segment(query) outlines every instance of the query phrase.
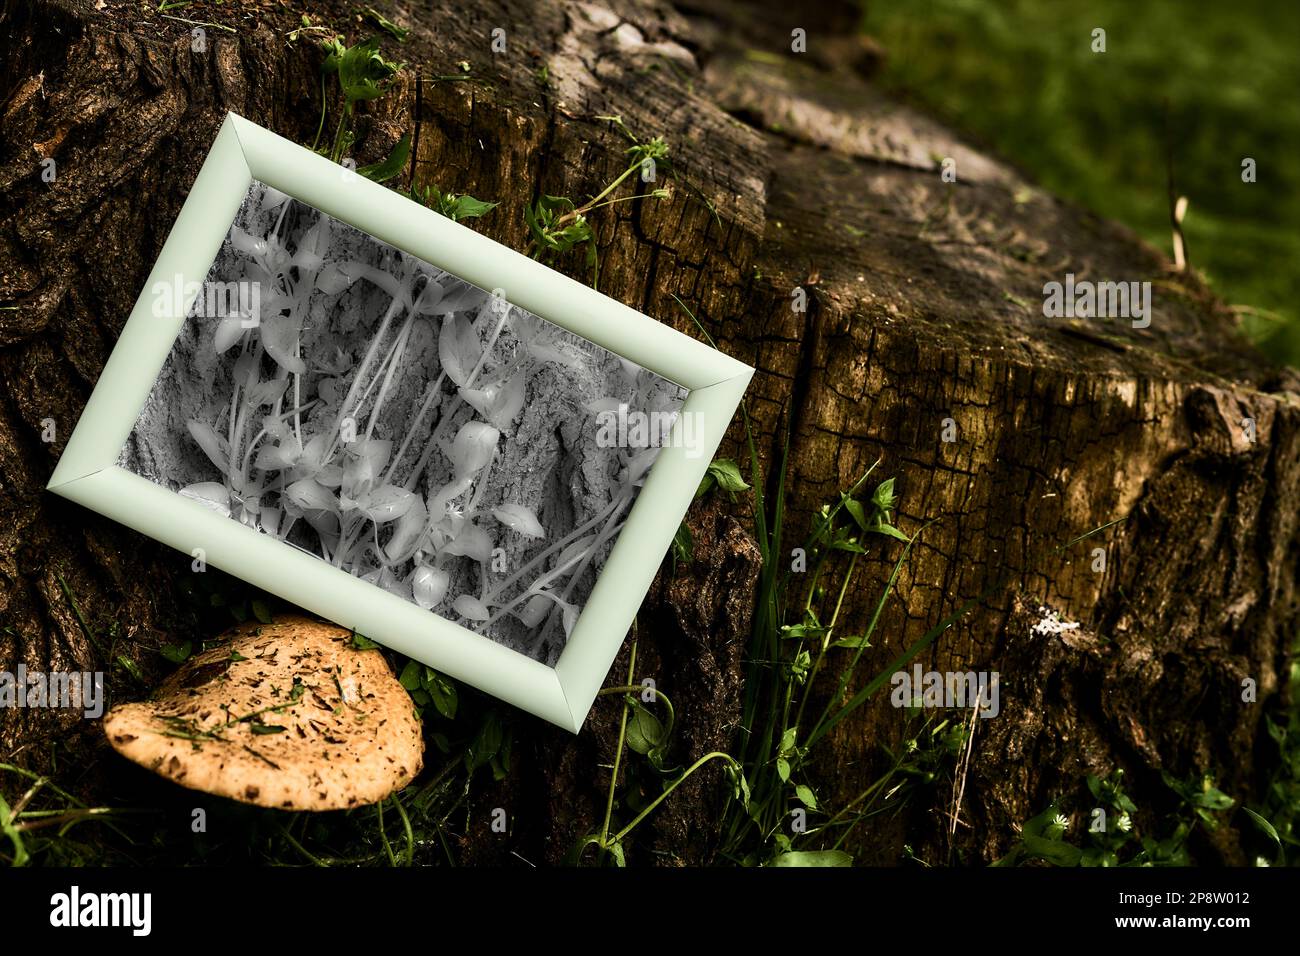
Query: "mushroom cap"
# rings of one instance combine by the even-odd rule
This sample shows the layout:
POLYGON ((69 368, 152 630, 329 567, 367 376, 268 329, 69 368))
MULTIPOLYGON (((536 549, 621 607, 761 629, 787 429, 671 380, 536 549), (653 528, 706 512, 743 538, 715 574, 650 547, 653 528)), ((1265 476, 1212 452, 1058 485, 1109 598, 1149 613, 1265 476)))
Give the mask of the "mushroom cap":
POLYGON ((409 783, 421 769, 423 749, 421 726, 410 698, 379 651, 354 649, 349 630, 297 615, 283 615, 269 625, 245 624, 228 631, 229 642, 192 657, 158 687, 150 700, 115 706, 104 719, 104 729, 112 748, 133 761, 185 787, 260 806, 290 810, 332 811, 377 802, 409 783))

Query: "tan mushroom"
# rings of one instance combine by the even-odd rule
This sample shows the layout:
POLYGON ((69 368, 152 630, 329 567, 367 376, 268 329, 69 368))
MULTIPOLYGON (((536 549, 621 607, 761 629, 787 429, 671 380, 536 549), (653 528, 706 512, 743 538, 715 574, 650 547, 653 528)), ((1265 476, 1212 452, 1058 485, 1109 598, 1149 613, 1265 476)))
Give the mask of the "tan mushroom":
POLYGON ((228 632, 229 642, 194 656, 163 682, 149 701, 115 706, 103 720, 111 746, 129 759, 183 786, 261 806, 292 810, 335 810, 377 802, 409 783, 421 769, 423 747, 421 726, 408 695, 378 650, 356 650, 348 630, 300 616, 281 616, 271 624, 246 624, 228 632))

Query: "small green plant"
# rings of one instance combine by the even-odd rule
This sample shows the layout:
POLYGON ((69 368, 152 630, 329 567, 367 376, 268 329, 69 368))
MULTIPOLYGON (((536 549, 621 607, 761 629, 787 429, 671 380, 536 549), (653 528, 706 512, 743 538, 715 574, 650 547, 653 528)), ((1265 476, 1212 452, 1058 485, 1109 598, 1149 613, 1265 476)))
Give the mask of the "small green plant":
POLYGON ((0 763, 0 774, 27 780, 30 784, 11 806, 0 793, 0 836, 9 843, 7 849, 0 843, 0 861, 14 867, 26 866, 36 858, 57 864, 96 862, 94 853, 85 853, 80 844, 69 838, 70 830, 81 823, 94 820, 110 821, 114 815, 121 815, 131 811, 106 807, 89 807, 52 782, 50 778, 7 763, 0 763))
POLYGON ((337 79, 340 103, 334 134, 328 147, 322 151, 334 162, 341 162, 355 140, 355 131, 351 126, 356 103, 377 99, 383 95, 403 65, 386 59, 381 53, 379 37, 372 37, 347 47, 340 36, 321 42, 326 55, 321 67, 322 101, 320 122, 313 148, 320 149, 320 140, 324 130, 328 107, 327 82, 330 75, 337 79))
POLYGON ((619 117, 598 115, 597 119, 613 122, 633 143, 625 152, 631 158, 628 167, 593 197, 579 205, 570 198, 543 194, 524 211, 531 238, 527 253, 537 260, 548 260, 581 246, 585 247, 586 265, 592 269, 592 285, 597 288, 599 277, 599 259, 593 232, 587 217, 594 210, 619 203, 647 198, 666 199, 670 193, 664 189, 656 189, 646 194, 637 194, 608 198, 633 174, 643 170, 654 169, 668 160, 669 148, 660 136, 643 143, 634 137, 619 117))
MULTIPOLYGON (((738 762, 751 795, 742 809, 729 802, 723 820, 723 855, 746 865, 806 866, 849 865, 853 859, 840 849, 856 825, 875 811, 875 798, 899 794, 884 787, 915 756, 910 750, 895 758, 893 766, 844 808, 834 812, 820 803, 810 781, 817 742, 888 682, 889 675, 909 662, 974 605, 970 602, 921 636, 886 669, 854 692, 850 692, 863 654, 869 646, 888 597, 918 535, 906 535, 893 524, 897 501, 893 478, 879 482, 867 498, 858 497, 877 465, 873 465, 833 503, 823 506, 799 552, 798 566, 787 562, 784 529, 789 433, 778 466, 774 500, 769 502, 746 404, 741 405, 750 459, 755 534, 762 559, 758 599, 745 668, 738 762), (845 599, 868 544, 898 539, 905 543, 863 633, 842 636, 836 632, 845 599), (819 712, 808 709, 811 685, 828 666, 837 669, 837 688, 819 712), (791 832, 786 824, 796 817, 807 822, 791 832)), ((675 294, 673 298, 711 344, 716 345, 693 313, 675 294)), ((713 481, 734 483, 740 473, 713 471, 713 481)))
POLYGON ((1045 810, 1022 825, 1017 843, 994 866, 1015 866, 1033 862, 1057 866, 1113 867, 1118 866, 1188 866, 1192 861, 1186 844, 1197 825, 1213 830, 1221 824, 1219 815, 1233 806, 1234 800, 1216 788, 1208 774, 1185 781, 1163 773, 1165 783, 1179 798, 1179 807, 1164 819, 1139 825, 1142 815, 1124 790, 1123 771, 1118 769, 1104 779, 1090 774, 1085 781, 1094 802, 1077 814, 1065 811, 1061 799, 1053 800, 1045 810), (1072 831, 1084 831, 1077 840, 1068 839, 1072 831), (1084 818, 1081 825, 1076 826, 1076 817, 1084 818))
POLYGON ((604 817, 600 829, 581 838, 568 856, 571 864, 585 863, 588 851, 594 847, 594 862, 598 865, 626 866, 626 846, 633 831, 665 801, 690 777, 712 761, 723 761, 732 782, 731 799, 742 807, 748 804, 749 790, 739 765, 729 754, 713 751, 697 759, 686 769, 670 767, 667 754, 676 714, 668 697, 655 687, 636 684, 636 625, 634 620, 627 683, 623 685, 601 689, 600 696, 619 695, 624 699, 604 817), (619 784, 625 748, 645 757, 653 780, 647 785, 625 784, 619 801, 619 784), (620 828, 615 829, 614 818, 616 806, 630 813, 632 818, 620 828), (663 709, 662 721, 640 698, 650 694, 663 709))
POLYGON ((479 200, 472 196, 440 191, 434 184, 421 187, 412 186, 410 193, 411 198, 444 216, 458 222, 468 219, 482 217, 500 204, 479 200))
MULTIPOLYGON (((1264 839, 1264 846, 1256 860, 1262 864, 1300 866, 1300 659, 1293 653, 1289 666, 1289 691, 1287 705, 1265 716, 1265 727, 1275 749, 1271 763, 1273 767, 1259 811, 1243 806, 1244 812, 1264 839)), ((1292 650, 1300 652, 1300 642, 1292 650)))

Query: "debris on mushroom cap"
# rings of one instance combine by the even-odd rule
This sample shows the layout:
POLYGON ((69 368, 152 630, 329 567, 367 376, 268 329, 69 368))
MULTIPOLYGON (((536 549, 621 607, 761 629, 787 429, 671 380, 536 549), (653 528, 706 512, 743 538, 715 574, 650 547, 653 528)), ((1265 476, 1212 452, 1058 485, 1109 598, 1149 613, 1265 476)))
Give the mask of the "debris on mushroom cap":
POLYGON ((290 810, 335 810, 378 802, 413 779, 421 768, 423 749, 421 727, 411 700, 379 651, 354 649, 348 630, 299 616, 280 616, 271 625, 243 625, 228 631, 229 643, 194 656, 163 682, 149 701, 119 705, 105 717, 104 728, 112 747, 129 759, 181 785, 255 805, 290 810))

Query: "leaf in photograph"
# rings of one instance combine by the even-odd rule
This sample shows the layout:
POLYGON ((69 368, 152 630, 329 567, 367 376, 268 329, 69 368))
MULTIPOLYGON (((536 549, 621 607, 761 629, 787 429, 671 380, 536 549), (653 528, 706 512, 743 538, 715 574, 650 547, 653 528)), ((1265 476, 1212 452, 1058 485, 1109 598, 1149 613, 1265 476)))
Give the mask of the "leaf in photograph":
POLYGON ((370 492, 359 502, 359 506, 365 515, 378 524, 400 519, 413 505, 416 496, 404 489, 388 483, 370 492))
POLYGON ((178 644, 166 644, 161 647, 160 652, 165 659, 174 663, 181 663, 188 659, 192 652, 192 641, 185 641, 178 644))
POLYGON ((217 354, 223 354, 236 344, 247 330, 244 326, 242 316, 230 316, 219 320, 214 335, 214 349, 217 354))
POLYGON ((577 540, 563 549, 558 557, 554 566, 555 571, 564 567, 564 573, 574 573, 582 557, 593 547, 598 536, 594 533, 577 540))
POLYGON ((525 397, 525 376, 521 369, 503 383, 494 383, 482 389, 458 388, 458 394, 485 419, 495 427, 502 430, 508 428, 523 408, 525 397))
POLYGON ((334 495, 313 479, 301 479, 290 484, 285 490, 285 496, 297 506, 307 511, 320 511, 337 512, 339 504, 334 495))
POLYGON ((492 537, 483 529, 470 521, 465 521, 460 529, 444 549, 444 553, 455 556, 465 556, 484 564, 490 562, 494 543, 492 537))
POLYGON ((281 442, 290 437, 292 433, 290 427, 283 418, 272 415, 266 415, 262 421, 262 428, 266 432, 267 436, 281 442))
POLYGON ((475 474, 490 462, 496 450, 500 432, 495 428, 480 421, 470 421, 463 425, 458 432, 449 451, 449 457, 458 478, 464 478, 475 474))
POLYGON ((320 270, 324 262, 324 256, 328 250, 328 218, 322 215, 303 235, 290 262, 290 266, 297 269, 302 273, 313 274, 320 270))
POLYGON ((288 378, 276 378, 268 381, 259 383, 246 390, 244 396, 245 405, 256 408, 265 405, 270 405, 283 396, 288 384, 288 378))
POLYGON ((203 422, 192 419, 187 422, 187 427, 192 437, 214 465, 223 473, 229 471, 229 457, 230 451, 228 441, 217 433, 211 426, 203 422))
POLYGON ((490 617, 490 613, 484 604, 478 599, 466 594, 462 594, 453 601, 453 608, 458 615, 469 620, 478 621, 487 621, 490 617))
POLYGON ((303 374, 307 371, 306 365, 297 354, 301 329, 300 311, 296 308, 263 316, 260 324, 261 334, 261 341, 267 353, 279 366, 292 373, 303 374))
POLYGON ((649 447, 638 452, 628 460, 626 481, 638 485, 643 482, 649 469, 656 459, 660 450, 656 447, 649 447))
POLYGON ((460 311, 444 321, 439 337, 439 359, 446 374, 457 386, 466 387, 472 372, 482 356, 482 348, 470 316, 460 311))
POLYGON ((542 624, 553 603, 543 595, 539 594, 532 596, 521 608, 518 604, 510 612, 525 625, 530 628, 536 628, 542 624))
POLYGON ((418 496, 414 496, 411 506, 399 519, 385 549, 390 560, 395 560, 411 551, 425 531, 428 514, 424 502, 418 496))
POLYGON ((434 312, 438 314, 446 314, 477 310, 488 299, 488 292, 463 280, 453 278, 450 284, 446 287, 443 295, 434 312))
POLYGON ((493 510, 492 514, 501 523, 523 535, 532 538, 545 538, 545 530, 538 520, 534 511, 524 505, 507 503, 493 510))
POLYGON ((295 442, 290 440, 277 443, 262 443, 254 460, 255 467, 264 470, 276 470, 291 467, 297 462, 300 453, 295 442))
POLYGON ((449 581, 449 574, 443 570, 421 565, 414 572, 412 578, 413 595, 416 602, 420 607, 429 610, 441 603, 447 592, 449 581))
POLYGON ((350 287, 357 277, 352 268, 360 264, 351 262, 327 262, 316 276, 315 283, 317 290, 327 295, 338 295, 350 287))
POLYGON ((343 470, 343 487, 352 495, 359 495, 372 486, 375 480, 381 475, 391 456, 393 443, 389 440, 366 439, 356 443, 348 448, 348 461, 343 470))
POLYGON ((231 517, 230 498, 229 492, 225 485, 217 482, 200 482, 182 488, 179 493, 183 496, 193 499, 225 517, 231 517))
POLYGON ((253 235, 236 225, 232 225, 228 235, 228 241, 232 249, 244 256, 253 257, 260 257, 265 255, 269 248, 267 240, 253 235))

